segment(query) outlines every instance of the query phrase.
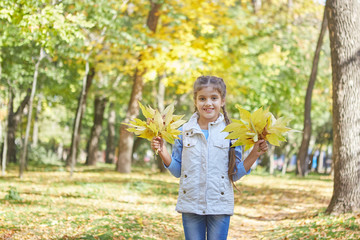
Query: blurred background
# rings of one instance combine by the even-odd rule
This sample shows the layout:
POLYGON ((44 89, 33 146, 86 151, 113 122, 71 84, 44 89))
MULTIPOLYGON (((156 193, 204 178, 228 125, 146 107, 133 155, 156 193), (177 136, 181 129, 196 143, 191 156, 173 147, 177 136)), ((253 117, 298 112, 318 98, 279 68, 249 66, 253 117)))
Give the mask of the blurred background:
POLYGON ((291 117, 290 127, 302 131, 304 127, 305 99, 312 70, 316 65, 317 71, 312 92, 310 136, 308 140, 309 146, 300 149, 304 133, 292 133, 287 136, 288 141, 276 148, 271 148, 268 155, 258 160, 254 168, 275 174, 291 171, 304 176, 311 171, 330 174, 332 170, 332 122, 331 69, 329 39, 326 33, 318 49, 318 64, 313 63, 323 19, 324 1, 314 0, 295 1, 291 0, 201 0, 197 1, 99 0, 70 1, 66 0, 0 1, 0 138, 3 175, 9 166, 20 167, 20 176, 30 165, 48 165, 73 171, 76 165, 95 165, 101 163, 113 164, 117 172, 131 172, 131 166, 163 170, 162 164, 155 158, 147 141, 136 137, 126 131, 122 122, 127 122, 135 117, 144 118, 139 111, 137 101, 161 109, 175 102, 175 114, 184 115, 187 120, 194 111, 192 96, 192 84, 199 75, 214 75, 223 78, 227 85, 228 93, 226 101, 227 109, 232 118, 239 119, 239 114, 234 104, 239 104, 250 112, 261 106, 267 107, 277 117, 291 117), (300 151, 305 156, 303 161, 298 161, 300 151))

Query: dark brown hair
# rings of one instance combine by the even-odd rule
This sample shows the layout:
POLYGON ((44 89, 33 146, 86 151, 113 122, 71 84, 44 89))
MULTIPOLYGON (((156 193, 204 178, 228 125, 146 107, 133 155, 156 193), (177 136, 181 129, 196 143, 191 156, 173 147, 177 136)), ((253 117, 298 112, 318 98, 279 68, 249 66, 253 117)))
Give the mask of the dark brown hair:
MULTIPOLYGON (((198 77, 194 84, 193 90, 194 92, 194 102, 196 101, 197 93, 203 88, 209 86, 213 87, 213 88, 219 92, 222 99, 225 99, 226 95, 226 87, 225 83, 222 78, 217 77, 213 76, 201 76, 199 77, 198 77)), ((237 188, 234 183, 233 178, 237 171, 236 166, 236 159, 235 148, 230 148, 229 154, 228 171, 228 175, 229 179, 236 189, 238 189, 237 188)), ((230 124, 231 122, 228 116, 228 114, 226 110, 225 103, 222 107, 222 109, 226 125, 230 124)), ((195 106, 195 110, 196 112, 196 108, 195 106)))

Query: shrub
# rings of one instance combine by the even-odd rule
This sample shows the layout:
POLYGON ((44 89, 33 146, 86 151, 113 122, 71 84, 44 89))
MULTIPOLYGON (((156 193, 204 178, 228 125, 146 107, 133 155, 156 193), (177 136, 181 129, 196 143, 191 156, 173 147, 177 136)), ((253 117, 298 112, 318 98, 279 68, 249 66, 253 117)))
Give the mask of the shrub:
POLYGON ((8 194, 5 196, 5 200, 11 200, 22 201, 22 199, 19 194, 16 188, 11 186, 10 185, 8 192, 7 190, 8 194))

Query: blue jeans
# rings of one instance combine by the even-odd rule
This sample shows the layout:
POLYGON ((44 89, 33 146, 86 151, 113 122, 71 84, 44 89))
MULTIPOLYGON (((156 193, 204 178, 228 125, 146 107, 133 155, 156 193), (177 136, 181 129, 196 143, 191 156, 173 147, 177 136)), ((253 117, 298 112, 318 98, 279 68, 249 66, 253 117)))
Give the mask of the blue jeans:
POLYGON ((230 221, 230 215, 200 215, 189 213, 182 213, 182 218, 185 236, 185 240, 226 240, 227 238, 230 221), (207 239, 206 237, 207 234, 207 239))

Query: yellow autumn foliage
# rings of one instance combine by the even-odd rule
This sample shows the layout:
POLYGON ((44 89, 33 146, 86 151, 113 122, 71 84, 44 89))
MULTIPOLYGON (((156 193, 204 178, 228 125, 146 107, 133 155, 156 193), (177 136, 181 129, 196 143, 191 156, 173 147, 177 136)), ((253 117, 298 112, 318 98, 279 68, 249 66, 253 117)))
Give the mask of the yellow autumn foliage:
POLYGON ((174 144, 175 139, 179 139, 178 137, 181 133, 181 131, 177 129, 186 122, 182 119, 184 115, 173 115, 174 111, 174 105, 172 104, 165 108, 166 109, 162 112, 156 109, 151 108, 150 106, 146 107, 139 102, 140 107, 144 116, 145 116, 147 120, 146 122, 136 118, 128 124, 124 123, 129 126, 126 131, 132 132, 139 137, 147 139, 150 141, 155 137, 161 137, 167 142, 174 144))
POLYGON ((268 107, 265 111, 262 107, 256 110, 252 113, 242 108, 241 106, 237 105, 236 107, 240 113, 240 120, 232 119, 232 123, 226 126, 223 132, 230 132, 226 139, 236 139, 236 140, 232 147, 241 145, 245 145, 245 151, 251 148, 258 140, 263 139, 267 141, 272 145, 279 146, 281 141, 287 141, 283 135, 283 134, 291 130, 291 128, 285 126, 288 124, 289 120, 284 118, 275 119, 274 115, 270 112, 268 107))

